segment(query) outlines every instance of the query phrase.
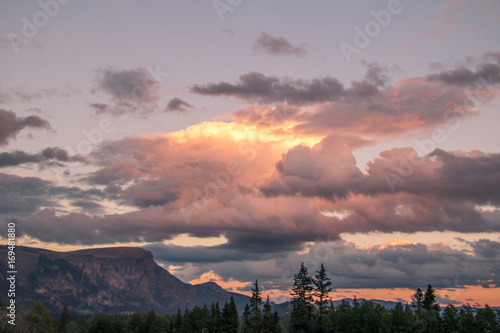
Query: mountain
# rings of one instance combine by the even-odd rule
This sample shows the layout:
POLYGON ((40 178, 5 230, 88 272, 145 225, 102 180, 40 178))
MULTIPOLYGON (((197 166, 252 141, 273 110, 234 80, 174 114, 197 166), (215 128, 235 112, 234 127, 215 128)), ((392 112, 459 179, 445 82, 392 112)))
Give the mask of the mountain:
MULTIPOLYGON (((155 263, 152 253, 141 248, 121 247, 90 249, 68 252, 59 252, 20 246, 16 249, 16 267, 17 271, 16 302, 21 308, 30 306, 35 302, 42 302, 47 309, 60 312, 66 305, 71 312, 86 313, 121 313, 154 310, 158 313, 175 313, 179 307, 182 310, 196 306, 210 305, 212 301, 219 302, 221 306, 233 296, 240 312, 250 297, 243 295, 229 292, 212 282, 196 285, 186 284, 155 263)), ((0 271, 7 272, 7 246, 0 246, 0 271)), ((0 290, 8 290, 6 277, 3 273, 0 277, 0 290)))

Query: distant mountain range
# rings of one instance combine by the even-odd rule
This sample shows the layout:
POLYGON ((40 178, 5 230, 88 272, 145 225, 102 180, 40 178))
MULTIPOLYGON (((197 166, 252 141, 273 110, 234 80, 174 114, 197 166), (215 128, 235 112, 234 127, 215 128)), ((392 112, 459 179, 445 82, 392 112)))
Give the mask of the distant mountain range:
MULTIPOLYGON (((155 263, 151 252, 140 248, 122 247, 91 249, 69 252, 59 252, 27 247, 16 247, 16 256, 17 282, 16 299, 18 306, 30 307, 34 302, 42 302, 47 309, 60 312, 66 305, 71 312, 82 313, 121 313, 154 310, 158 313, 174 313, 179 309, 192 308, 196 306, 211 305, 212 301, 219 302, 221 307, 233 296, 240 312, 250 298, 244 295, 228 292, 215 283, 211 282, 196 285, 186 284, 155 263)), ((7 246, 0 246, 0 271, 7 272, 7 246)), ((0 274, 0 290, 8 290, 7 274, 0 274)), ((8 296, 1 294, 0 299, 8 296)))

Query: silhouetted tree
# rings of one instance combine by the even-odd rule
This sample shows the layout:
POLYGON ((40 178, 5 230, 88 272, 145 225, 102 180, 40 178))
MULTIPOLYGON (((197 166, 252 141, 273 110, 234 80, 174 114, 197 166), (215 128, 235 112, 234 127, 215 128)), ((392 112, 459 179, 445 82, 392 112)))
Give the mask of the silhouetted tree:
POLYGON ((417 317, 421 316, 421 311, 423 307, 423 302, 425 298, 424 294, 421 289, 422 288, 418 287, 415 293, 412 297, 411 307, 417 317))
POLYGON ((312 280, 316 288, 315 289, 314 296, 318 299, 314 302, 318 305, 318 312, 321 314, 325 314, 327 306, 326 306, 329 296, 329 292, 333 289, 330 287, 332 284, 329 278, 326 273, 327 271, 322 262, 320 268, 315 276, 315 279, 312 280))
POLYGON ((258 282, 257 279, 254 285, 254 288, 252 288, 252 296, 250 299, 250 322, 251 332, 256 333, 260 333, 262 325, 262 300, 261 293, 259 290, 258 282))
POLYGON ((500 332, 500 326, 495 313, 487 303, 483 309, 478 305, 476 309, 477 312, 475 318, 475 325, 477 329, 477 332, 500 332))
POLYGON ((312 280, 308 273, 308 270, 302 262, 299 272, 294 275, 294 284, 292 290, 292 300, 291 298, 292 308, 289 324, 289 330, 291 333, 308 332, 308 327, 312 317, 313 309, 312 301, 313 302, 312 292, 313 288, 312 284, 312 280))
POLYGON ((466 305, 463 305, 460 311, 459 316, 459 326, 460 332, 468 333, 470 332, 471 333, 476 332, 474 323, 475 317, 473 308, 467 303, 466 305))
POLYGON ((250 308, 248 304, 246 304, 243 312, 242 325, 241 333, 249 333, 251 332, 250 315, 250 308))
POLYGON ((210 312, 210 321, 209 328, 211 332, 217 332, 222 330, 223 326, 221 326, 222 322, 221 310, 220 309, 219 302, 213 303, 215 302, 212 302, 210 312))
POLYGON ((441 310, 439 304, 437 304, 435 291, 429 283, 427 289, 424 295, 424 299, 422 303, 422 306, 425 311, 423 314, 423 318, 426 322, 426 332, 436 332, 440 330, 441 322, 440 324, 441 319, 440 312, 441 310))
MULTIPOLYGON (((275 317, 272 312, 272 308, 270 302, 269 297, 268 295, 265 303, 264 306, 263 320, 261 333, 276 333, 280 332, 280 328, 279 319, 279 317, 277 322, 275 317)), ((276 311, 274 315, 277 315, 276 311)))
MULTIPOLYGON (((226 333, 237 333, 239 324, 239 318, 237 308, 233 296, 231 296, 230 302, 225 304, 222 311, 222 315, 221 322, 222 322, 220 331, 226 333)), ((218 330, 213 331, 218 333, 218 330)))
POLYGON ((453 305, 452 304, 448 304, 448 305, 443 312, 443 328, 445 332, 451 332, 451 333, 460 331, 459 330, 459 323, 458 312, 457 308, 453 305))
POLYGON ((412 332, 412 324, 413 314, 411 310, 407 304, 406 307, 409 311, 407 312, 400 301, 391 311, 390 331, 395 333, 412 332))

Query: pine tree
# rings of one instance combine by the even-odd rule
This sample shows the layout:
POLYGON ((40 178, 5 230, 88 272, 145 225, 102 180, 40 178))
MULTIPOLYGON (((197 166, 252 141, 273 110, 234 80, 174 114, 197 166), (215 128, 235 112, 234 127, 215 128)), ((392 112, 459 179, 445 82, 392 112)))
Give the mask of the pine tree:
POLYGON ((264 333, 276 333, 280 332, 280 330, 279 317, 277 317, 277 313, 276 311, 273 315, 272 310, 272 309, 269 298, 269 294, 266 301, 264 305, 264 310, 262 328, 261 332, 264 333))
MULTIPOLYGON (((226 333, 237 333, 239 324, 238 322, 239 318, 237 308, 233 296, 231 296, 230 302, 225 304, 222 311, 221 326, 220 331, 226 333)), ((219 330, 214 330, 215 333, 219 330)))
POLYGON ((212 302, 210 312, 210 323, 209 328, 211 332, 215 332, 218 331, 222 321, 221 313, 220 309, 219 302, 213 303, 215 302, 212 302))
POLYGON ((294 275, 294 284, 292 290, 291 297, 292 309, 290 317, 289 331, 292 333, 308 332, 309 323, 312 317, 313 308, 312 301, 313 303, 312 291, 313 289, 312 284, 312 280, 308 273, 308 270, 302 262, 299 272, 294 275))
POLYGON ((424 299, 422 303, 422 306, 425 311, 424 316, 427 323, 427 331, 432 332, 439 331, 441 324, 441 319, 440 312, 441 310, 439 304, 437 304, 436 299, 435 291, 429 283, 426 291, 424 295, 424 299))
POLYGON ((315 279, 312 280, 315 286, 315 290, 314 295, 316 298, 315 304, 316 302, 318 309, 317 331, 321 333, 325 331, 324 324, 324 317, 327 311, 327 305, 329 293, 332 290, 330 278, 326 275, 326 269, 323 263, 321 263, 319 270, 316 272, 315 279))
POLYGON ((248 304, 246 304, 244 309, 242 321, 242 326, 241 333, 249 333, 251 332, 250 315, 250 308, 248 304))
POLYGON ((438 318, 441 310, 439 304, 437 304, 436 299, 435 291, 430 284, 429 284, 427 289, 424 295, 424 299, 422 303, 423 308, 424 308, 435 313, 438 318))
POLYGON ((396 304, 395 308, 391 310, 391 322, 389 326, 391 332, 411 332, 412 320, 413 314, 411 310, 408 306, 406 311, 401 302, 396 304))
POLYGON ((57 331, 61 333, 65 333, 67 324, 70 322, 71 318, 71 316, 66 306, 65 306, 62 313, 61 314, 59 320, 58 329, 57 331))
POLYGON ((314 296, 318 299, 314 302, 318 305, 318 313, 321 315, 325 313, 327 308, 326 304, 327 304, 329 292, 332 290, 331 285, 332 284, 329 277, 327 276, 325 267, 321 262, 320 268, 315 276, 315 279, 312 280, 315 286, 315 291, 314 296))
POLYGON ((420 287, 418 287, 415 293, 412 297, 411 307, 413 310, 416 316, 420 316, 421 315, 421 311, 423 307, 423 302, 425 297, 420 287))
POLYGON ((458 316, 458 311, 454 305, 450 304, 448 304, 443 313, 443 329, 447 332, 458 332, 459 327, 458 316))
POLYGON ((261 310, 262 306, 262 302, 261 293, 259 290, 258 281, 257 279, 254 285, 254 288, 252 288, 252 296, 250 300, 250 322, 251 332, 256 333, 260 333, 262 324, 262 312, 261 310))

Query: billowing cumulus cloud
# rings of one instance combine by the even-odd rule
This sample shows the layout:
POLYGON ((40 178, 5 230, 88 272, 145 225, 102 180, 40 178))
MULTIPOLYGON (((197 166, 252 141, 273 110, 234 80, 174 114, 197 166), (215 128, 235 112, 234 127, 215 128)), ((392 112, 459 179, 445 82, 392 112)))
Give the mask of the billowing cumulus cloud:
POLYGON ((290 56, 303 56, 307 54, 307 50, 302 46, 295 46, 289 42, 286 38, 282 37, 276 37, 272 36, 263 31, 255 41, 252 47, 255 52, 261 52, 273 55, 290 56))
POLYGON ((6 145, 10 139, 14 138, 19 132, 25 128, 38 128, 51 129, 50 125, 48 121, 38 116, 18 117, 14 112, 3 109, 0 109, 0 145, 6 145))
MULTIPOLYGON (((192 92, 216 96, 233 96, 250 103, 234 112, 172 133, 148 134, 101 142, 85 157, 86 169, 72 177, 76 187, 58 186, 49 180, 3 174, 1 185, 5 214, 18 214, 19 237, 26 235, 44 242, 88 245, 147 242, 159 261, 181 267, 176 273, 187 280, 196 279, 211 270, 225 280, 245 281, 250 276, 261 278, 266 288, 288 288, 292 277, 301 261, 320 264, 315 253, 327 253, 319 257, 330 267, 338 286, 345 288, 374 287, 413 287, 431 282, 438 285, 445 279, 458 278, 463 285, 497 285, 496 270, 488 267, 498 256, 497 242, 490 239, 467 244, 473 252, 453 249, 445 244, 392 243, 363 249, 339 241, 345 233, 453 231, 466 233, 500 232, 500 153, 445 151, 421 136, 437 128, 451 126, 479 113, 469 86, 452 82, 444 76, 403 78, 392 83, 385 68, 375 63, 366 63, 367 71, 363 77, 347 86, 331 76, 307 80, 254 73, 243 74, 236 83, 221 82, 192 86, 192 92), (419 137, 418 148, 402 147, 383 150, 361 171, 354 156, 357 150, 389 139, 419 137), (165 241, 184 234, 194 237, 224 237, 226 243, 210 247, 165 245, 165 241), (447 272, 440 275, 438 268, 447 272)), ((99 89, 110 96, 110 103, 93 103, 95 110, 113 113, 119 103, 129 103, 138 115, 142 106, 155 107, 158 96, 155 82, 144 94, 133 97, 131 91, 148 76, 140 69, 127 71, 103 70, 98 81, 99 89)), ((77 160, 60 148, 48 148, 37 153, 14 151, 0 154, 0 166, 15 166, 24 163, 69 163, 77 160)), ((172 98, 166 108, 171 111, 187 110, 193 106, 179 98, 172 98)), ((479 64, 470 71, 478 74, 483 67, 479 64)))

